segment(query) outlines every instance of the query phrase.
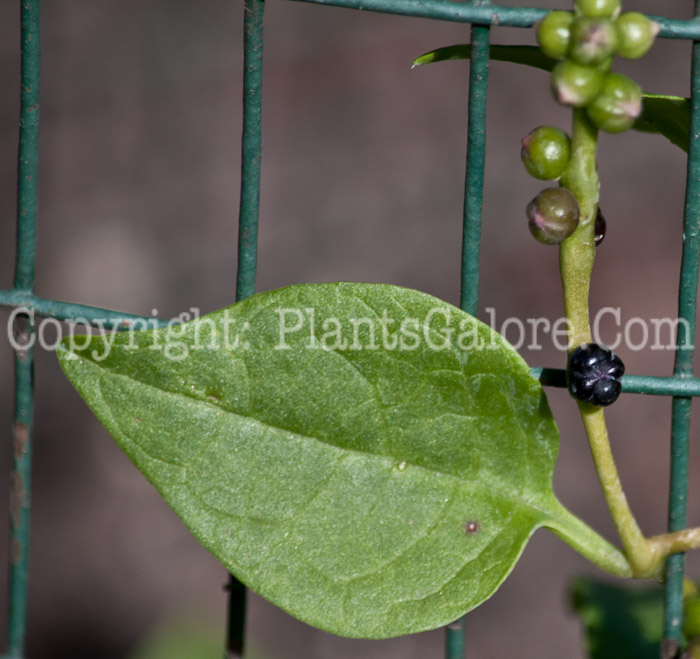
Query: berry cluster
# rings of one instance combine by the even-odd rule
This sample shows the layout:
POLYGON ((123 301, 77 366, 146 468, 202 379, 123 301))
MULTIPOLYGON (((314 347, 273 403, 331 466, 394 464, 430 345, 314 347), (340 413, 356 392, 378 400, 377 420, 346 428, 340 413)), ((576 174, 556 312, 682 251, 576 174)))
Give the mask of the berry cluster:
POLYGON ((575 0, 575 12, 557 11, 550 12, 537 27, 537 37, 541 50, 547 55, 559 61, 552 73, 552 89, 555 97, 561 104, 577 108, 585 108, 590 119, 599 129, 611 133, 618 133, 629 129, 641 112, 642 94, 638 84, 624 75, 610 72, 613 57, 617 55, 629 59, 641 58, 651 47, 660 27, 638 11, 621 13, 620 0, 575 0))
MULTIPOLYGON (((574 12, 552 11, 537 26, 537 37, 541 50, 547 55, 559 61, 552 71, 551 83, 554 96, 561 104, 584 110, 589 119, 597 128, 610 133, 618 133, 629 129, 642 110, 642 92, 638 85, 628 77, 610 71, 615 54, 630 59, 642 57, 652 45, 660 27, 638 11, 621 13, 620 0, 574 0, 574 12)), ((580 210, 576 199, 567 189, 552 187, 541 191, 527 206, 529 227, 534 237, 543 244, 558 244, 573 234, 579 223, 580 210)), ((543 180, 560 180, 569 165, 572 147, 570 137, 555 126, 539 126, 522 139, 521 159, 528 173, 535 178, 543 180)), ((595 243, 599 245, 605 234, 605 221, 599 210, 595 223, 595 243)))

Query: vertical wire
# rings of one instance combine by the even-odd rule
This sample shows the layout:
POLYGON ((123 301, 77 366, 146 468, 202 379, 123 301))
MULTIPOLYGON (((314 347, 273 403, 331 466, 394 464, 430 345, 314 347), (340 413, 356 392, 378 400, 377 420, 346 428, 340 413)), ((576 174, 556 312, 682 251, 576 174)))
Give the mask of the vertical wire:
POLYGON ((16 258, 14 288, 25 291, 32 291, 34 286, 35 267, 38 181, 39 98, 40 66, 40 0, 21 0, 21 99, 18 162, 18 188, 16 258))
MULTIPOLYGON (((473 25, 471 31, 471 56, 469 82, 466 175, 465 186, 461 270, 460 308, 476 317, 478 307, 479 277, 479 263, 481 236, 486 137, 486 114, 489 61, 489 48, 490 32, 488 26, 473 25)), ((466 616, 446 627, 446 659, 463 659, 465 652, 466 616)))
MULTIPOLYGON (((692 106, 686 184, 686 193, 683 228, 683 241, 678 302, 678 328, 674 367, 674 376, 692 377, 693 347, 696 331, 696 315, 700 253, 700 232, 698 225, 700 218, 700 42, 693 42, 692 51, 691 86, 691 102, 692 106)), ((670 532, 681 530, 686 527, 686 517, 691 398, 674 396, 672 406, 670 489, 668 515, 668 528, 670 532)), ((665 601, 663 657, 674 656, 681 638, 683 611, 683 590, 684 554, 679 554, 667 558, 665 573, 665 601)), ((700 15, 700 0, 695 1, 695 16, 700 15)))
MULTIPOLYGON (((241 156, 241 184, 238 241, 238 261, 236 283, 236 300, 240 301, 254 294, 256 285, 262 144, 262 92, 263 70, 263 32, 264 0, 244 0, 244 64, 243 87, 243 126, 241 156)), ((227 628, 226 659, 238 659, 244 656, 247 595, 245 586, 230 574, 228 619, 227 628)))
MULTIPOLYGON (((12 459, 9 502, 10 528, 7 656, 13 659, 21 659, 24 655, 27 617, 32 443, 34 398, 33 375, 33 329, 26 315, 16 315, 13 329, 16 348, 14 358, 15 396, 12 432, 12 459)), ((40 51, 40 0, 22 0, 21 5, 21 97, 18 159, 16 263, 15 267, 14 290, 33 292, 35 275, 38 174, 40 51)))
POLYGON ((471 56, 469 86, 468 117, 468 137, 462 249, 460 308, 473 315, 477 314, 479 285, 479 264, 481 235, 486 135, 486 109, 489 63, 489 30, 488 26, 474 25, 471 31, 471 56))
POLYGON ((258 226, 260 199, 260 181, 262 146, 262 93, 263 71, 263 28, 264 0, 245 0, 244 37, 244 79, 242 153, 241 191, 239 217, 238 252, 238 265, 236 287, 236 300, 241 301, 255 292, 256 281, 258 226))

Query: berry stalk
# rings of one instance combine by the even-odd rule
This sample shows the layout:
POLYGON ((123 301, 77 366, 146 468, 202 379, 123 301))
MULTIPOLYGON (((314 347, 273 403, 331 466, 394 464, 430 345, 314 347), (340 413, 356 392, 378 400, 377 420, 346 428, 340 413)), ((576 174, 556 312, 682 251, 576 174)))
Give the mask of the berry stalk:
POLYGON ((569 339, 569 353, 582 344, 592 342, 589 324, 589 312, 588 305, 590 282, 595 254, 595 222, 599 192, 599 181, 596 163, 596 155, 598 130, 588 119, 584 110, 574 109, 571 145, 571 157, 567 168, 561 178, 561 185, 572 193, 578 202, 580 211, 578 229, 560 245, 560 267, 569 339))
POLYGON ((651 578, 657 576, 662 566, 656 546, 651 544, 643 535, 630 508, 621 483, 610 445, 603 409, 580 401, 579 409, 589 443, 599 481, 610 513, 617 530, 634 577, 639 578, 651 578))
MULTIPOLYGON (((572 156, 568 166, 561 178, 561 185, 573 193, 579 203, 580 215, 578 229, 560 245, 560 268, 569 336, 569 353, 592 340, 589 321, 589 299, 590 281, 595 255, 595 224, 599 194, 599 181, 596 163, 598 131, 583 109, 574 109, 571 145, 572 156)), ((642 533, 628 504, 613 457, 606 427, 603 409, 580 401, 579 408, 597 473, 609 511, 616 527, 634 576, 643 578, 653 576, 659 564, 654 552, 642 533)))

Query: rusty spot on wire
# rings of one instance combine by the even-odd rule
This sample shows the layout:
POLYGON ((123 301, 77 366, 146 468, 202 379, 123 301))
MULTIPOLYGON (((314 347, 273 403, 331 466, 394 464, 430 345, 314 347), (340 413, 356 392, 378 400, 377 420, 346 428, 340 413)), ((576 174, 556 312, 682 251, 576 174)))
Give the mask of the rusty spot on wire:
POLYGON ((18 315, 14 320, 12 331, 15 345, 15 353, 19 361, 23 362, 27 360, 32 345, 31 338, 29 317, 25 315, 18 315))
POLYGON ((25 488, 24 479, 18 472, 13 472, 10 476, 10 485, 9 506, 10 520, 12 528, 15 529, 19 526, 22 509, 24 505, 27 493, 25 488))
POLYGON ((16 460, 20 460, 27 450, 29 442, 29 426, 17 420, 12 427, 12 439, 13 453, 16 460))
POLYGON ((22 554, 22 548, 20 542, 16 538, 12 538, 10 542, 9 552, 10 554, 9 558, 12 564, 18 564, 21 562, 22 554))

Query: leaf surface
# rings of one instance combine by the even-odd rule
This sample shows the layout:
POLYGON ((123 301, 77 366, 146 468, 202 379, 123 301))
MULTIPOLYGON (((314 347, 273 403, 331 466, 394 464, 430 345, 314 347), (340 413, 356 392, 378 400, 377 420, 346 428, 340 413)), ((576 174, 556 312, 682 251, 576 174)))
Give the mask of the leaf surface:
POLYGON ((94 337, 85 345, 63 344, 58 357, 67 376, 117 442, 205 547, 245 584, 305 622, 344 636, 382 638, 434 628, 452 621, 488 598, 509 574, 533 531, 544 524, 587 545, 580 523, 557 502, 551 488, 559 436, 540 385, 512 347, 497 333, 462 311, 428 295, 384 284, 304 284, 259 295, 179 327, 94 337))
MULTIPOLYGON (((644 93, 643 97, 642 112, 632 127, 638 131, 661 134, 675 145, 687 152, 689 139, 690 113, 690 99, 682 97, 644 93)), ((537 46, 517 45, 492 45, 489 52, 491 59, 525 65, 547 71, 552 70, 558 61, 543 54, 537 46)), ((413 67, 431 63, 460 59, 469 59, 471 55, 471 44, 458 44, 437 49, 422 55, 414 60, 413 67)))

